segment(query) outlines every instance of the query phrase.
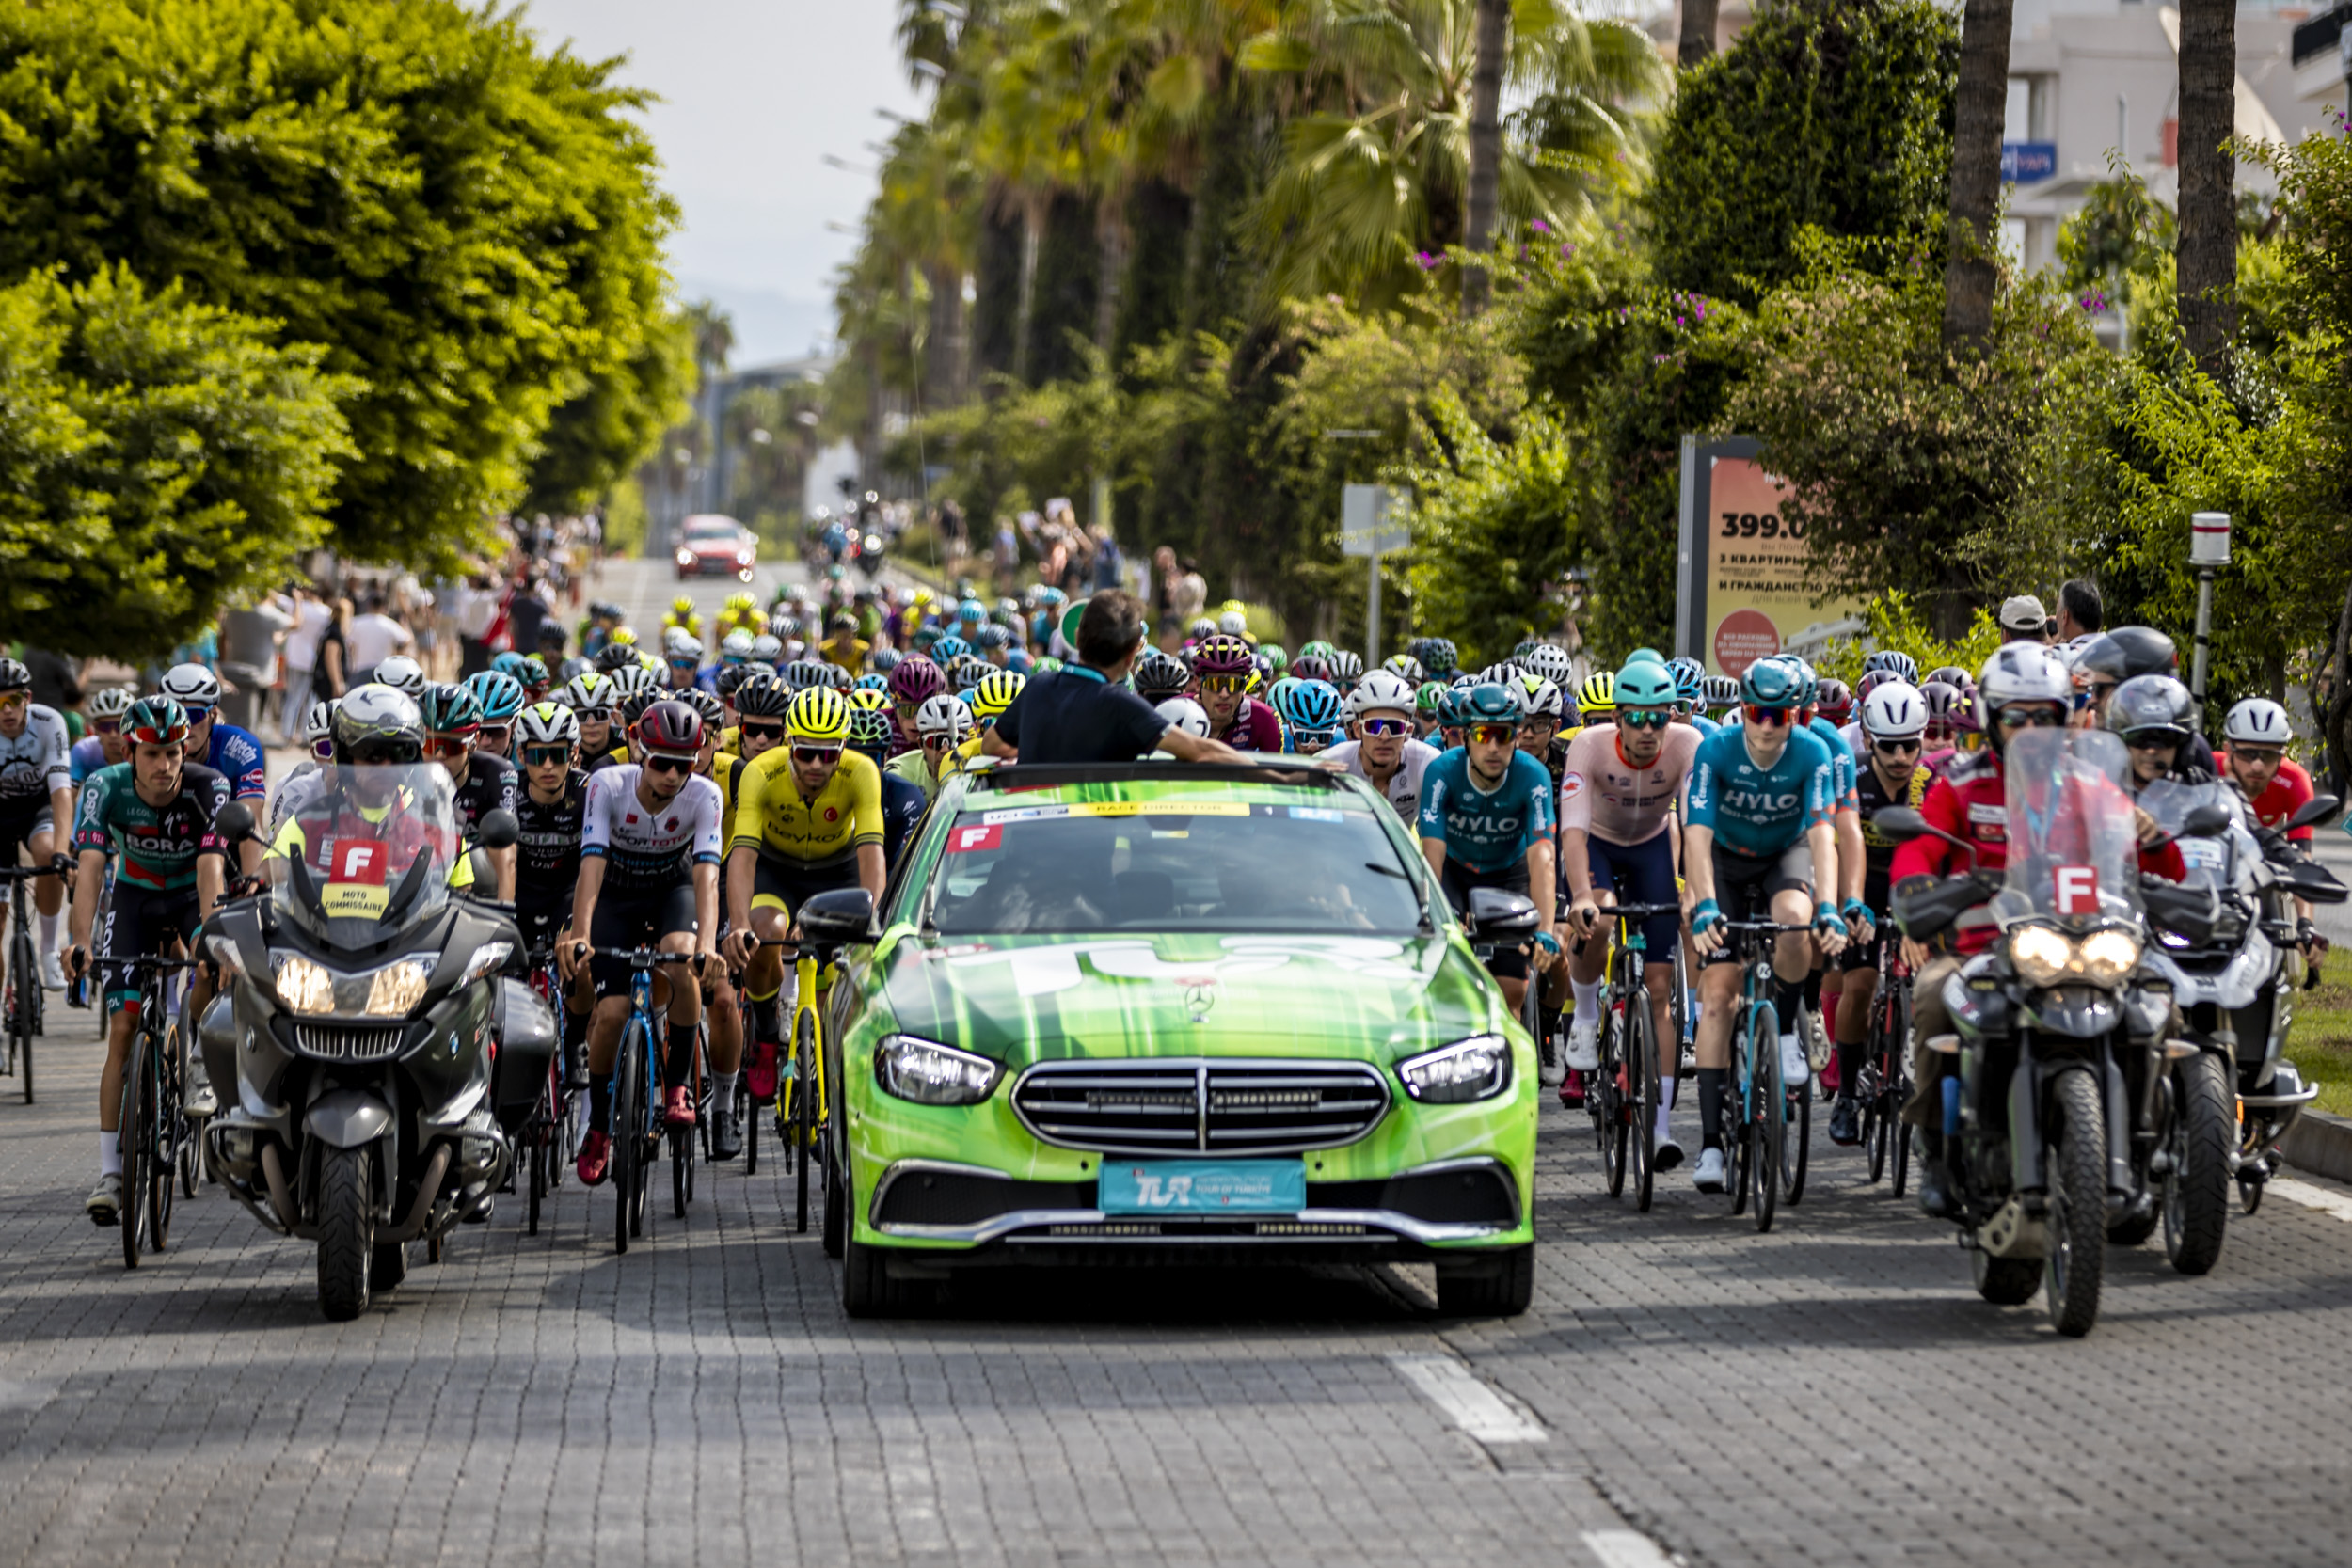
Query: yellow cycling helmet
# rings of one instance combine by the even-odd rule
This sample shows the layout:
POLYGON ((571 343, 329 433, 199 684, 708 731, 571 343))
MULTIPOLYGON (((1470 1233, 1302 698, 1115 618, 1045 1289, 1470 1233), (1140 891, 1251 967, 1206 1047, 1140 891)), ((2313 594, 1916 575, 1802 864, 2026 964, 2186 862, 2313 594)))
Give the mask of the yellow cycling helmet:
POLYGON ((999 718, 1019 694, 1025 683, 1025 677, 1009 671, 999 670, 983 677, 974 690, 972 707, 976 719, 984 721, 999 718))
POLYGON ((870 688, 855 688, 847 694, 852 711, 866 710, 887 712, 891 711, 891 700, 886 690, 870 688))
POLYGON ((1590 676, 1577 691, 1577 705, 1580 713, 1587 719, 1613 713, 1615 707, 1615 678, 1613 673, 1604 670, 1590 676))
POLYGON ((630 626, 623 626, 613 629, 611 633, 608 641, 623 645, 634 645, 637 641, 637 635, 630 626))
POLYGON ((787 719, 787 735, 791 740, 846 744, 850 734, 851 706, 847 697, 839 691, 824 686, 805 689, 792 701, 787 719))
POLYGON ((673 610, 681 613, 691 612, 694 607, 694 602, 691 595, 681 594, 673 599, 673 610))

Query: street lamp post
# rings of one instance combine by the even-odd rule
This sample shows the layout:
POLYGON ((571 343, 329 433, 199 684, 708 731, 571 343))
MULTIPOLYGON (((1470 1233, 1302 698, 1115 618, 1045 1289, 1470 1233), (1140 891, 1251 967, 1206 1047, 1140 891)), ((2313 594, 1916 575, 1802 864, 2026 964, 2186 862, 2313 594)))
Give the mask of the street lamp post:
POLYGON ((2201 512, 2192 515, 2190 561, 2199 579, 2191 689, 2196 706, 2195 725, 2201 734, 2209 662, 2209 632, 2213 584, 2217 569, 2229 563, 2232 517, 2227 513, 2201 512))

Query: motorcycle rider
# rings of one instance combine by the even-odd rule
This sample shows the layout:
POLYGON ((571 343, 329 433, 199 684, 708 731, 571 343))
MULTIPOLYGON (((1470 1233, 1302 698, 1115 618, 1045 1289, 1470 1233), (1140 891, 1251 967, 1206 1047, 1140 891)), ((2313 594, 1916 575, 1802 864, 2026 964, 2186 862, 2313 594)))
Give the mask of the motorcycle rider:
MULTIPOLYGON (((2008 739, 2027 727, 2065 727, 2074 696, 2072 673, 2058 654, 2035 641, 2017 641, 1997 648, 1978 677, 1977 715, 1988 743, 1981 752, 1958 753, 1923 799, 1919 813, 1929 825, 1972 845, 1978 868, 1994 873, 2005 868, 2008 840, 2007 788, 2003 760, 2008 739)), ((1942 1081, 1953 1058, 1928 1046, 1931 1038, 1952 1032, 1944 986, 1967 959, 1990 947, 1998 932, 1993 917, 1982 904, 1964 911, 1951 929, 1955 950, 1932 954, 1906 936, 1903 954, 1913 969, 1911 1069, 1915 1090, 1901 1116, 1921 1133, 1920 1204, 1925 1213, 1951 1218, 1953 1200, 1941 1128, 1942 1081)), ((1920 834, 1897 847, 1889 877, 1898 903, 1912 890, 1929 887, 1947 871, 1967 868, 1953 847, 1931 834, 1920 834)), ((2184 870, 2178 847, 2168 844, 2157 854, 2142 850, 2141 868, 2177 879, 2184 870)))
MULTIPOLYGON (((2243 795, 2249 815, 2263 827, 2280 830, 2296 812, 2315 797, 2309 772, 2283 753, 2293 735, 2284 707, 2267 699, 2249 697, 2230 708, 2223 729, 2229 749, 2217 755, 2225 774, 2243 795)), ((2328 952, 2328 940, 2313 927, 2312 904, 2299 898, 2296 901, 2300 928, 2300 942, 2310 961, 2316 964, 2328 952)), ((2288 841, 2309 848, 2315 832, 2309 824, 2284 831, 2288 841)))

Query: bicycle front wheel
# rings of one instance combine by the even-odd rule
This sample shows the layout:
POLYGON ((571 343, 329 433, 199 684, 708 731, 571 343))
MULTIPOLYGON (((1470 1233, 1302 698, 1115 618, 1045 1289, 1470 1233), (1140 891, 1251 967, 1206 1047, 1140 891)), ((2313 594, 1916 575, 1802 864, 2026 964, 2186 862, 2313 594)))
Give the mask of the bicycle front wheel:
POLYGON ((815 1151, 816 1067, 818 1045, 818 1022, 814 1009, 803 1007, 797 1013, 794 1025, 794 1057, 796 1073, 791 1142, 796 1164, 795 1232, 804 1233, 808 1229, 811 1169, 815 1151))
POLYGON ((633 1229, 634 1194, 643 1180, 639 1161, 643 1147, 645 1044, 644 1023, 633 1020, 625 1033, 616 1060, 611 1111, 612 1120, 610 1148, 611 1176, 616 1196, 614 1239, 617 1253, 626 1254, 633 1229))
POLYGON ((1743 1109, 1750 1125, 1755 1171, 1756 1225, 1759 1232, 1769 1231, 1775 1218, 1783 1172, 1787 1091, 1781 1070, 1778 1020, 1771 1004, 1759 1004, 1752 1010, 1749 1033, 1749 1090, 1743 1109))
POLYGON ((1598 1065, 1586 1087, 1587 1104, 1596 1127, 1608 1193, 1612 1199, 1621 1197, 1626 1180, 1628 1148, 1625 1120, 1626 1010, 1615 1006, 1613 998, 1604 993, 1598 1065))
POLYGON ((1663 1102, 1659 1057, 1661 1045, 1654 1036, 1654 1022, 1645 991, 1636 993, 1636 1005, 1629 1008, 1628 1058, 1625 1069, 1629 1086, 1626 1113, 1629 1119, 1629 1159, 1638 1212, 1647 1212, 1652 1204, 1655 1171, 1655 1145, 1658 1107, 1663 1102))
POLYGON ((146 1191, 151 1131, 149 1126, 148 1087, 150 1044, 144 1028, 135 1037, 125 1060, 117 1131, 121 1171, 119 1216, 125 1267, 134 1270, 140 1264, 147 1217, 146 1191))

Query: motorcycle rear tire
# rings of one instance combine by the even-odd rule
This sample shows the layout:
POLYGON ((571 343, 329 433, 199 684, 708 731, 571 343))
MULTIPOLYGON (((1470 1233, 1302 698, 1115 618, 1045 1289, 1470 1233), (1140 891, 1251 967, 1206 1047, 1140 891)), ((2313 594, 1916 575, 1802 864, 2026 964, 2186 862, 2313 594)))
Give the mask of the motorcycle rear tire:
POLYGON ((2201 1052, 2176 1064, 2179 1091, 2173 1147, 2175 1160, 2166 1180, 2162 1212, 2167 1257, 2178 1273, 2193 1276, 2206 1275, 2219 1259, 2225 1240, 2233 1180, 2228 1162, 2235 1132, 2233 1095, 2219 1057, 2201 1052))
POLYGON ((324 1316, 330 1322, 352 1321, 370 1306, 375 1225, 370 1150, 362 1148, 326 1150, 321 1162, 319 1178, 317 1276, 319 1302, 324 1316))
POLYGON ((2073 1070, 2062 1073, 2050 1089, 2054 1124, 2046 1156, 2049 1163, 2049 1244, 2043 1271, 2047 1309, 2054 1327, 2064 1337, 2083 1337, 2095 1325, 2104 1278, 2106 1138, 2099 1085, 2090 1071, 2073 1070))

